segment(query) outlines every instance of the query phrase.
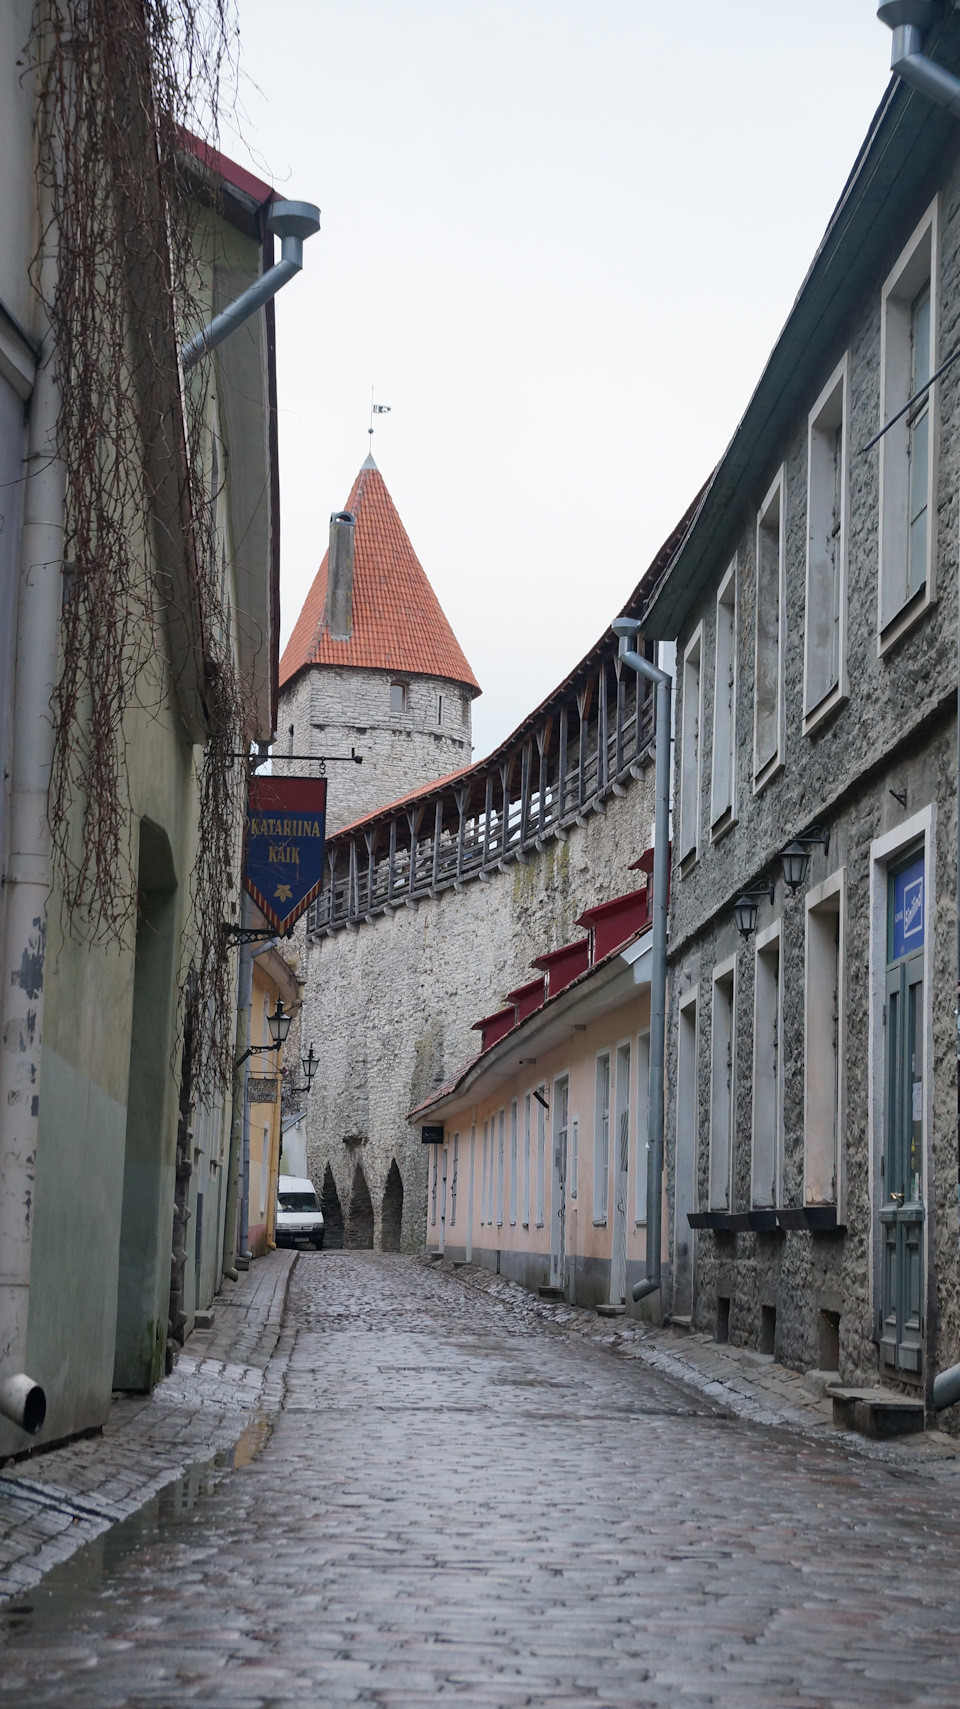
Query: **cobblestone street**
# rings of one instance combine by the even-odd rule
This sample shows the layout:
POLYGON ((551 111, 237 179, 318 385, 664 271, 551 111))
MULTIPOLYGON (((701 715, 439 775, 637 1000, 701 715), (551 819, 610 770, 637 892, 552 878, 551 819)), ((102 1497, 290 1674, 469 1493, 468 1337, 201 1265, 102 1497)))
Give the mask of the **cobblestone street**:
POLYGON ((960 1482, 955 1461, 852 1445, 848 1437, 738 1417, 708 1385, 694 1388, 643 1356, 642 1337, 575 1333, 514 1288, 480 1285, 416 1259, 365 1254, 301 1255, 290 1283, 283 1337, 283 1410, 258 1416, 260 1455, 231 1471, 201 1466, 1 1608, 0 1701, 25 1706, 369 1704, 414 1706, 442 1698, 468 1705, 721 1706, 725 1709, 956 1706, 960 1673, 960 1482))

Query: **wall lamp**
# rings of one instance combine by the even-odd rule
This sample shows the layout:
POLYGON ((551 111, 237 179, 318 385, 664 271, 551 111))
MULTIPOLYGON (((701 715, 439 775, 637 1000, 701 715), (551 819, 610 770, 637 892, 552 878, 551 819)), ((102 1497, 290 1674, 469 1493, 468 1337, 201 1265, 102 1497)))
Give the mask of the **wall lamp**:
POLYGON ((276 1010, 266 1016, 271 1039, 271 1044, 250 1045, 244 1053, 236 1059, 236 1067, 240 1066, 250 1055, 260 1052, 277 1050, 285 1043, 293 1015, 284 1010, 282 999, 278 996, 276 1010))
POLYGON ((771 881, 766 883, 761 883, 742 893, 733 906, 734 917, 738 930, 745 939, 750 938, 756 927, 759 909, 759 898, 766 896, 772 903, 775 896, 775 884, 771 881))
POLYGON ((795 838, 783 849, 780 856, 784 881, 790 892, 794 895, 806 878, 809 862, 809 849, 815 843, 821 844, 826 855, 829 851, 829 830, 820 826, 814 826, 809 832, 795 838))
POLYGON ((293 1095, 310 1094, 312 1082, 319 1065, 318 1059, 311 1044, 307 1055, 301 1058, 301 1068, 305 1081, 305 1085, 295 1086, 284 1085, 284 1093, 289 1096, 293 1095))

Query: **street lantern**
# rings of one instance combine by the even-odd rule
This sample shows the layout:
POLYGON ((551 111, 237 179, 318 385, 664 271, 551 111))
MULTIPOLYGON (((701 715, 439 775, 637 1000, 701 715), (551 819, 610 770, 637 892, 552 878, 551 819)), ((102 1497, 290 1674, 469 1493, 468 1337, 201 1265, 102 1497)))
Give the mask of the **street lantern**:
POLYGON ((318 1064, 318 1060, 315 1056, 312 1043, 307 1055, 301 1058, 301 1066, 306 1084, 304 1089, 309 1093, 318 1064))
POLYGON ((760 883, 743 892, 733 906, 734 919, 740 934, 747 940, 756 928, 759 910, 759 897, 766 896, 772 903, 775 896, 775 883, 771 882, 760 883))
POLYGON ((784 882, 793 895, 806 879, 809 863, 810 847, 817 842, 823 847, 825 854, 829 852, 829 830, 815 825, 810 831, 795 838, 783 849, 780 856, 784 882))
POLYGON ((284 1044, 290 1027, 292 1016, 284 1010, 282 999, 278 996, 276 1009, 274 1013, 268 1014, 267 1019, 270 1034, 274 1048, 278 1048, 284 1044))

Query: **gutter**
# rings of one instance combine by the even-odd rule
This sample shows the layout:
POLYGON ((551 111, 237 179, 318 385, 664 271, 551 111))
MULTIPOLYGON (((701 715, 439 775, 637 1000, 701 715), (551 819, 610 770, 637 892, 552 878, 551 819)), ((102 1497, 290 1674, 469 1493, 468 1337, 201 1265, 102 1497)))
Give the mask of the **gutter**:
POLYGON ((279 290, 303 268, 303 242, 320 229, 320 211, 315 205, 303 202, 276 202, 265 220, 268 231, 280 237, 282 258, 258 278, 230 305, 195 335, 181 350, 181 363, 185 373, 275 296, 279 290))

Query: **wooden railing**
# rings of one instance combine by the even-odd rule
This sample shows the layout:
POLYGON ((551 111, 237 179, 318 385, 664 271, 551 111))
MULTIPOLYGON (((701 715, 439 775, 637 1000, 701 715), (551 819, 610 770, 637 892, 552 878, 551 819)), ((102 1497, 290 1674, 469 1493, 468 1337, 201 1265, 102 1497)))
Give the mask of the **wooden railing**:
POLYGON ((654 697, 644 679, 631 671, 620 674, 619 660, 611 652, 592 675, 568 687, 566 700, 544 707, 540 720, 529 721, 498 752, 442 786, 428 786, 388 814, 371 814, 366 822, 329 838, 324 889, 308 913, 308 934, 317 937, 333 932, 491 874, 513 860, 524 861, 553 837, 563 838, 566 828, 600 809, 610 794, 623 794, 631 778, 638 777, 651 752, 654 734, 654 697))

